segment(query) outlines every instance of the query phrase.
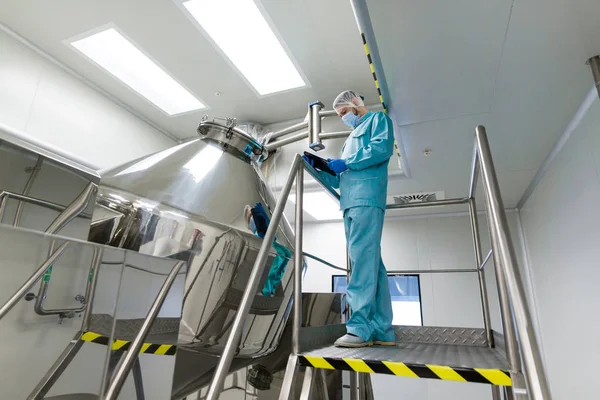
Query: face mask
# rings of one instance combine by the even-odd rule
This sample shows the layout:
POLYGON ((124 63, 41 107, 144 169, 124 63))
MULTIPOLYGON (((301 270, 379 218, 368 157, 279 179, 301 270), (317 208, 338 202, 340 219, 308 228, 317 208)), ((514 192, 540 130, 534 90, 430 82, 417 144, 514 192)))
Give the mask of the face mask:
POLYGON ((250 218, 249 224, 249 228, 255 235, 257 231, 257 229, 253 218, 250 218))
POLYGON ((343 122, 348 126, 353 127, 351 128, 356 128, 358 125, 360 118, 359 116, 351 112, 347 112, 342 118, 343 122))

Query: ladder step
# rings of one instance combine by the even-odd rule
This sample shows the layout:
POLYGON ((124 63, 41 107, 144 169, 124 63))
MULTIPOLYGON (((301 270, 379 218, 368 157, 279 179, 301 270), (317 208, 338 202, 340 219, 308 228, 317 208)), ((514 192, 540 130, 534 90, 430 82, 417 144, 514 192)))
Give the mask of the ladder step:
POLYGON ((403 343, 392 347, 381 347, 377 346, 355 349, 338 348, 333 346, 329 346, 313 350, 299 355, 301 365, 324 369, 345 370, 366 373, 379 373, 407 377, 481 383, 499 386, 512 386, 507 360, 498 349, 474 346, 449 345, 414 343, 403 343))
POLYGON ((66 394, 49 397, 46 397, 43 399, 48 400, 99 400, 100 398, 99 396, 95 394, 81 393, 76 393, 74 394, 66 394))

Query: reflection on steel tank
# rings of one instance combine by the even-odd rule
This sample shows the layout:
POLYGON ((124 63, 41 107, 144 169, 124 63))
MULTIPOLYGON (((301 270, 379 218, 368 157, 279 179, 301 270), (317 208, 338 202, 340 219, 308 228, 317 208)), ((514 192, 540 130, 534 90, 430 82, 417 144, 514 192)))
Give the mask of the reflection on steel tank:
MULTIPOLYGON (((102 173, 90 235, 91 241, 137 251, 146 254, 183 260, 188 264, 178 348, 204 355, 220 355, 262 242, 248 229, 245 206, 261 202, 270 213, 275 208, 275 200, 268 188, 254 160, 262 151, 261 145, 244 132, 232 126, 211 122, 203 122, 198 126, 199 138, 185 142, 174 147, 102 173)), ((266 297, 260 293, 277 252, 272 247, 258 291, 254 298, 236 358, 255 358, 268 355, 278 347, 288 315, 291 301, 293 268, 287 268, 280 284, 272 296, 266 297)), ((276 232, 277 242, 293 251, 293 233, 285 217, 276 232)), ((293 259, 287 264, 293 266, 293 259)))

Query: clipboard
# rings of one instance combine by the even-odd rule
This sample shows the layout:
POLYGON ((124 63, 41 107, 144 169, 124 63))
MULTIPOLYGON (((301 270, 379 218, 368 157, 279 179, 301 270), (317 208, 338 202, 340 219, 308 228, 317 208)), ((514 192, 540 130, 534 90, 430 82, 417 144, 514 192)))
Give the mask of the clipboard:
POLYGON ((314 168, 321 171, 325 172, 331 175, 336 176, 335 172, 328 167, 328 161, 325 159, 308 152, 304 152, 304 155, 310 159, 314 162, 314 168))

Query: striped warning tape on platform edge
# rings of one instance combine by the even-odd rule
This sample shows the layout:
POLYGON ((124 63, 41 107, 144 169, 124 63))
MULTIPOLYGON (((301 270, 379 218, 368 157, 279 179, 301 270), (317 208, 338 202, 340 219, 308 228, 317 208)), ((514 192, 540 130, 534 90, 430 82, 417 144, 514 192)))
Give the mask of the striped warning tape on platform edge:
MULTIPOLYGON (((162 355, 175 355, 177 345, 144 343, 139 353, 162 355)), ((86 332, 82 335, 81 340, 88 342, 104 345, 108 345, 110 338, 107 336, 92 332, 86 332)), ((131 345, 131 342, 117 339, 112 342, 111 348, 113 351, 120 350, 128 350, 131 345)))
POLYGON ((299 356, 300 365, 322 369, 356 371, 354 372, 386 374, 404 377, 433 379, 466 382, 490 384, 498 386, 512 386, 512 381, 508 372, 500 369, 462 368, 424 364, 408 364, 400 362, 365 360, 358 359, 305 356, 299 356))
MULTIPOLYGON (((379 99, 382 105, 384 113, 388 114, 387 113, 387 107, 384 100, 379 82, 377 78, 374 65, 372 59, 369 47, 366 40, 365 34, 361 32, 361 36, 363 43, 364 49, 368 59, 369 65, 375 84, 377 91, 378 91, 379 99)), ((397 155, 400 157, 400 153, 397 144, 396 140, 394 140, 394 147, 397 155)))

